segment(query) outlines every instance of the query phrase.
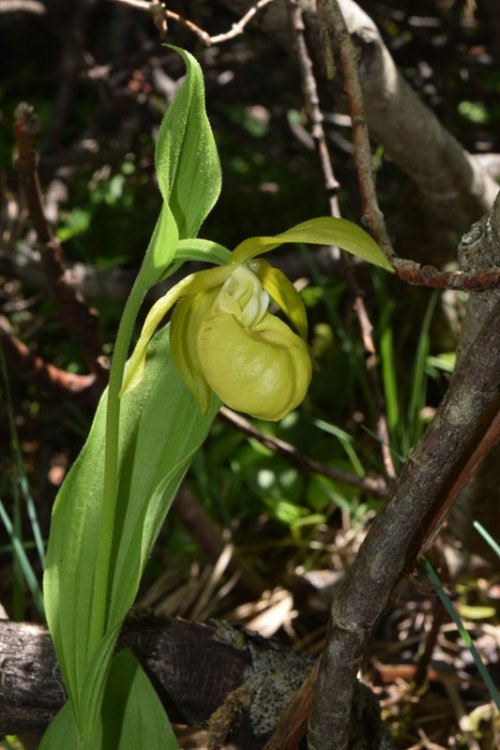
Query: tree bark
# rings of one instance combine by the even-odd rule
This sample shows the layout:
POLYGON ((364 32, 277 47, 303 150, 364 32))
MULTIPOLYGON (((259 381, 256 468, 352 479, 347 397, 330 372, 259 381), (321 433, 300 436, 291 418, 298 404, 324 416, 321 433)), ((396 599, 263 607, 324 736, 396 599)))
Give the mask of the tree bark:
MULTIPOLYGON (((495 564, 499 564, 496 554, 480 535, 474 526, 474 522, 479 522, 493 537, 500 526, 500 443, 491 450, 488 457, 482 464, 473 480, 460 494, 451 512, 449 519, 449 526, 462 541, 467 551, 475 552, 495 564)), ((488 268, 500 265, 500 201, 498 198, 491 212, 483 217, 462 239, 459 249, 459 259, 464 270, 476 273, 488 268)), ((470 295, 467 309, 467 313, 462 329, 457 358, 457 368, 461 364, 492 311, 500 300, 500 289, 470 295)), ((499 327, 500 321, 497 317, 493 324, 499 327)))
MULTIPOLYGON (((335 737, 335 750, 346 750, 350 740, 350 718, 358 668, 372 629, 386 608, 395 586, 405 570, 410 569, 417 557, 436 533, 458 495, 500 435, 500 297, 497 291, 478 307, 474 330, 451 380, 448 391, 423 437, 411 452, 394 489, 393 496, 376 517, 332 606, 328 635, 316 683, 308 736, 309 750, 330 750, 335 737), (337 701, 332 705, 330 697, 336 685, 343 685, 337 701)), ((473 243, 472 254, 485 262, 500 237, 500 192, 491 213, 462 240, 462 254, 473 243)))

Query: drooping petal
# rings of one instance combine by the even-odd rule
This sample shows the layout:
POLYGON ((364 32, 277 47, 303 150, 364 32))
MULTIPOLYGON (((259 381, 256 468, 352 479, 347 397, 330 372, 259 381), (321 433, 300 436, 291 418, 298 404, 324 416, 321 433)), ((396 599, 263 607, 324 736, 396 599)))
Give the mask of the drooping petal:
POLYGON ((173 287, 169 291, 166 295, 158 300, 151 308, 146 318, 139 338, 132 354, 126 366, 122 389, 121 388, 120 395, 122 397, 135 388, 141 382, 143 378, 147 347, 157 328, 165 316, 181 295, 186 293, 189 289, 193 282, 195 274, 191 274, 173 287))
POLYGON ((211 290, 188 296, 178 302, 173 312, 170 333, 171 352, 175 363, 185 382, 198 404, 202 413, 207 413, 212 399, 212 391, 206 380, 198 354, 198 332, 202 322, 212 307, 215 299, 219 293, 219 287, 211 290))
POLYGON ((303 301, 293 285, 285 275, 278 269, 272 266, 266 260, 258 259, 250 262, 249 267, 256 275, 259 279, 263 287, 284 312, 294 325, 301 337, 306 341, 308 332, 308 324, 307 317, 303 301))
POLYGON ((142 381, 148 344, 163 319, 178 299, 187 294, 195 294, 205 289, 209 289, 223 283, 232 271, 232 267, 227 265, 194 273, 186 277, 173 287, 153 305, 146 318, 141 333, 134 350, 127 364, 123 384, 120 394, 121 398, 132 390, 142 381))
POLYGON ((198 334, 198 356, 207 382, 220 399, 231 408, 258 418, 274 421, 279 420, 301 403, 307 391, 311 376, 311 361, 305 342, 282 321, 268 313, 259 324, 252 328, 245 328, 234 316, 221 312, 212 312, 201 323, 198 334))

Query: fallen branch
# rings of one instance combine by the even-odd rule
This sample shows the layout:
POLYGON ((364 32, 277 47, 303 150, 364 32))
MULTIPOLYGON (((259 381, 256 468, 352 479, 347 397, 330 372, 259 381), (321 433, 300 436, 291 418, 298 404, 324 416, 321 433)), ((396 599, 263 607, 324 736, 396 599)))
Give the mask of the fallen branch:
MULTIPOLYGON (((311 659, 292 652, 275 640, 267 640, 257 634, 223 623, 201 624, 173 618, 157 617, 142 613, 127 620, 118 645, 119 649, 130 648, 141 663, 153 683, 173 722, 209 729, 208 745, 214 746, 212 739, 229 740, 242 750, 259 750, 271 733, 284 706, 307 674, 313 663, 311 659), (221 722, 225 730, 224 737, 220 736, 221 722), (237 711, 232 710, 239 697, 239 702, 237 711)), ((0 662, 2 666, 2 679, 0 683, 0 735, 24 732, 42 733, 66 699, 62 679, 48 632, 42 626, 0 620, 0 662)), ((387 747, 376 700, 366 686, 359 686, 356 699, 359 736, 375 750, 387 747)))

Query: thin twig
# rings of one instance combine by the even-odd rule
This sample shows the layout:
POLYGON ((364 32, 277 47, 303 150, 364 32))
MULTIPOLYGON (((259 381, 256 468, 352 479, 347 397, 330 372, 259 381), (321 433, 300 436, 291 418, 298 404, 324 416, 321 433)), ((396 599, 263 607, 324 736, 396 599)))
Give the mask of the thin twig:
POLYGON ((64 251, 45 216, 37 167, 38 156, 35 145, 35 137, 38 131, 38 120, 32 107, 22 102, 17 108, 14 115, 14 131, 17 149, 16 164, 31 220, 41 247, 41 259, 44 272, 55 299, 60 319, 76 334, 81 342, 84 357, 89 368, 100 382, 105 383, 107 379, 107 368, 102 356, 97 314, 87 306, 83 299, 66 281, 64 265, 64 251))
POLYGON ((308 51, 304 31, 304 24, 302 8, 297 0, 289 0, 291 25, 294 38, 301 78, 302 90, 306 114, 311 126, 311 133, 316 149, 324 179, 324 184, 328 197, 331 216, 336 217, 341 217, 337 196, 340 185, 334 174, 323 125, 324 118, 320 108, 318 91, 311 58, 308 51))
MULTIPOLYGON (((341 216, 336 196, 331 194, 332 188, 338 189, 339 184, 334 174, 323 125, 323 115, 320 108, 318 90, 313 71, 313 65, 308 51, 304 33, 303 11, 297 0, 289 0, 291 24, 302 78, 302 86, 305 103, 305 108, 309 118, 324 180, 325 189, 329 197, 330 209, 333 216, 341 216)), ((346 277, 354 296, 353 308, 356 314, 366 355, 365 362, 377 408, 377 422, 376 429, 386 476, 389 481, 394 481, 396 474, 390 448, 389 433, 385 411, 385 404, 378 376, 376 348, 372 333, 373 329, 364 301, 364 295, 356 280, 352 258, 345 256, 346 277)), ((359 146, 355 141, 355 148, 359 146)))
POLYGON ((477 273, 470 273, 462 271, 441 271, 429 265, 422 265, 413 261, 393 257, 392 262, 397 275, 401 280, 413 285, 420 285, 433 288, 480 292, 500 288, 500 268, 496 267, 477 273))
POLYGON ((0 324, 0 340, 9 368, 19 376, 28 379, 42 389, 49 389, 77 400, 81 400, 85 403, 95 404, 99 398, 100 390, 96 383, 96 374, 89 374, 83 375, 70 373, 46 362, 40 357, 30 352, 27 346, 7 330, 5 326, 0 324))
MULTIPOLYGON (((119 4, 127 5, 136 9, 146 11, 152 15, 156 22, 163 17, 166 21, 171 20, 181 24, 195 34, 204 45, 209 46, 222 43, 234 38, 243 33, 245 28, 258 12, 275 0, 259 0, 226 32, 217 35, 211 36, 199 26, 190 20, 173 11, 167 9, 161 1, 153 0, 150 2, 147 0, 109 0, 119 4)), ((166 27, 161 30, 166 32, 166 27)))
POLYGON ((278 438, 266 434, 261 431, 241 415, 225 407, 221 407, 219 414, 221 418, 228 422, 247 435, 254 438, 272 451, 303 471, 321 475, 336 481, 344 483, 380 497, 387 496, 387 487, 385 481, 381 478, 360 478, 354 475, 336 468, 328 466, 306 456, 300 452, 292 445, 278 438))
POLYGON ((337 0, 317 0, 317 11, 325 43, 330 47, 328 55, 333 59, 333 50, 338 51, 352 124, 354 155, 363 210, 363 223, 367 224, 384 253, 391 260, 395 254, 385 224, 384 218, 378 203, 372 169, 372 156, 370 146, 369 135, 354 47, 337 0))

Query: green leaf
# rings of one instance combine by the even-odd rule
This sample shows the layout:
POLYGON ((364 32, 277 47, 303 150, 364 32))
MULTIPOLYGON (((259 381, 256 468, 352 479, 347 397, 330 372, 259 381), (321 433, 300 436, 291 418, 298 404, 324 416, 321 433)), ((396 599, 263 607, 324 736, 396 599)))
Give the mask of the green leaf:
POLYGON ((109 588, 108 636, 101 651, 89 653, 88 642, 91 629, 93 587, 96 561, 96 541, 100 532, 104 457, 106 394, 102 397, 88 440, 59 493, 54 508, 44 582, 45 605, 48 621, 67 687, 81 728, 87 719, 80 710, 82 705, 98 705, 102 687, 98 684, 114 646, 118 629, 136 595, 142 570, 179 484, 196 450, 204 440, 218 407, 217 402, 206 416, 201 414, 171 359, 168 328, 164 328, 154 337, 149 348, 144 379, 134 392, 123 398, 120 428, 121 433, 118 463, 118 504, 108 580, 109 588), (97 658, 98 668, 90 668, 97 658))
POLYGON ((125 650, 114 657, 104 698, 102 714, 102 750, 136 750, 143 748, 150 750, 178 750, 178 744, 165 711, 154 689, 139 663, 130 651, 125 650))
POLYGON ((273 237, 255 237, 249 238, 238 245, 233 252, 233 262, 244 262, 256 256, 269 251, 285 243, 305 243, 337 246, 348 252, 388 271, 393 272, 392 267, 380 248, 368 234, 358 226, 348 220, 330 217, 312 219, 297 225, 288 230, 273 237))
POLYGON ((169 204, 175 218, 181 239, 196 236, 202 223, 214 205, 220 193, 221 185, 221 173, 219 159, 211 127, 205 109, 204 84, 201 68, 193 56, 179 48, 168 45, 183 57, 187 70, 186 79, 169 108, 160 128, 156 150, 156 167, 158 182, 164 201, 169 204))
POLYGON ((68 702, 60 709, 52 721, 44 734, 40 744, 38 750, 59 750, 62 748, 71 748, 71 750, 81 750, 82 746, 82 742, 71 704, 68 702))
MULTIPOLYGON (((139 663, 130 651, 126 650, 114 656, 112 662, 101 710, 92 739, 92 750, 136 750, 141 747, 150 750, 178 750, 178 744, 167 715, 154 689, 139 663)), ((79 750, 83 745, 70 703, 66 703, 58 713, 46 732, 40 745, 40 750, 60 750, 64 748, 71 750, 79 750)))
POLYGON ((232 256, 230 251, 224 246, 209 240, 198 238, 191 238, 178 241, 175 253, 175 259, 181 261, 194 260, 212 263, 218 265, 222 265, 230 262, 232 256))
MULTIPOLYGON (((170 357, 168 328, 158 334, 149 349, 145 376, 134 392, 119 400, 125 363, 135 320, 147 289, 172 272, 179 238, 195 235, 219 195, 221 179, 219 163, 212 132, 205 112, 203 80, 199 66, 189 54, 177 49, 187 64, 187 78, 162 123, 157 150, 158 179, 164 203, 143 263, 124 310, 114 350, 108 391, 101 399, 87 443, 61 489, 54 507, 44 583, 46 614, 72 706, 61 713, 62 719, 56 719, 56 737, 76 730, 82 750, 95 748, 95 734, 111 659, 120 626, 137 593, 140 577, 162 522, 193 455, 205 437, 218 406, 215 399, 209 414, 201 415, 170 357)), ((227 250, 214 244, 193 249, 225 259, 227 250)), ((74 746, 63 741, 53 747, 74 746)))

